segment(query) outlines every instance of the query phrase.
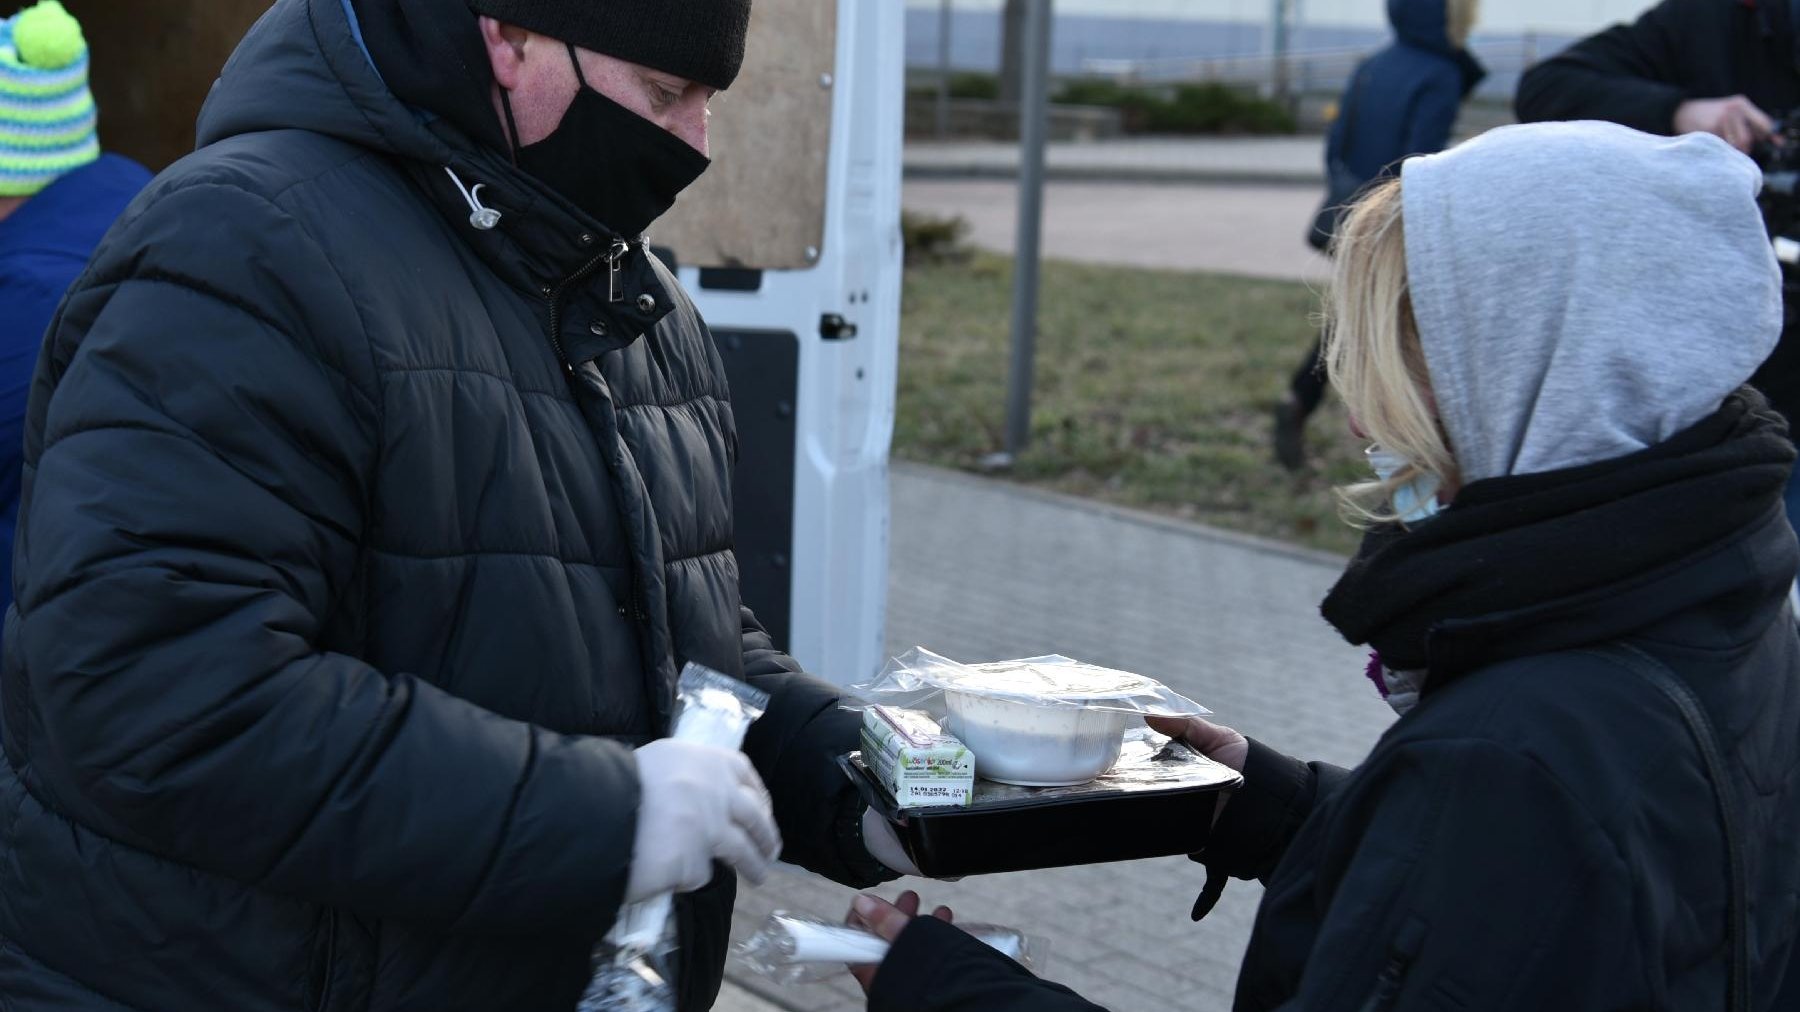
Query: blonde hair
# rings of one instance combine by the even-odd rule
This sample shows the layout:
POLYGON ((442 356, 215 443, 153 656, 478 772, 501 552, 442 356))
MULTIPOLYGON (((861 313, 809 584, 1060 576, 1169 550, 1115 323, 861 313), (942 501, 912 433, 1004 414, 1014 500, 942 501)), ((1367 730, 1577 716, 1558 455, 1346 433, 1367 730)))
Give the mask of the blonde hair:
POLYGON ((1375 185, 1345 213, 1333 239, 1334 277, 1326 299, 1327 330, 1324 356, 1330 379, 1357 424, 1368 437, 1408 463, 1386 481, 1364 482, 1339 489, 1347 522, 1364 527, 1398 520, 1390 505, 1394 491, 1424 474, 1438 479, 1441 487, 1454 488, 1459 480, 1455 459, 1434 407, 1428 369, 1409 293, 1403 222, 1401 181, 1396 178, 1375 185))
POLYGON ((1458 48, 1465 47, 1478 19, 1479 9, 1479 0, 1447 0, 1446 10, 1448 39, 1452 46, 1458 48))

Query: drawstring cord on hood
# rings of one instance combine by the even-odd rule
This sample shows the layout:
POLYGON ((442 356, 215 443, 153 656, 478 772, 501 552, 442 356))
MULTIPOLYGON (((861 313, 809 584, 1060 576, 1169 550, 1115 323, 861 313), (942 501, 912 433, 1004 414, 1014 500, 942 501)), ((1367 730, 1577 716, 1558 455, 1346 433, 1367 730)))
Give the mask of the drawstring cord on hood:
POLYGON ((497 226, 502 218, 501 212, 483 205, 479 198, 479 191, 487 185, 479 182, 472 188, 466 186, 451 166, 445 166, 444 170, 471 208, 469 223, 478 230, 485 231, 491 230, 497 226))

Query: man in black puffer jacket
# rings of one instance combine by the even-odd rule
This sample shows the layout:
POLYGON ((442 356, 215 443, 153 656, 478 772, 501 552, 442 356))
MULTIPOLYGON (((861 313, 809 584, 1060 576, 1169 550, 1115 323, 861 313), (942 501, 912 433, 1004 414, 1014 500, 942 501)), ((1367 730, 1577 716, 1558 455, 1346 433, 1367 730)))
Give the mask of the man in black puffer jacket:
MULTIPOLYGON (((832 690, 777 651, 739 599, 729 479, 736 439, 723 370, 704 323, 639 233, 705 165, 705 100, 738 72, 749 0, 588 4, 527 0, 279 0, 224 69, 199 123, 200 150, 159 177, 114 228, 58 313, 31 390, 14 609, 7 616, 0 736, 0 1006, 10 1010, 543 1010, 572 1008, 589 975, 589 952, 655 860, 720 857, 755 866, 716 824, 644 842, 643 827, 733 774, 735 754, 699 755, 672 778, 644 758, 667 731, 677 671, 691 660, 745 679, 773 696, 744 749, 769 788, 787 859, 851 884, 888 877, 862 840, 862 807, 830 761, 857 733, 832 690)), ((735 878, 724 868, 679 903, 683 1008, 707 1008, 719 987, 735 878)), ((738 806, 739 830, 767 818, 738 806)))
MULTIPOLYGON (((1514 105, 1519 121, 1604 120, 1653 134, 1714 133, 1748 154, 1767 141, 1776 119, 1800 108, 1800 61, 1790 0, 1662 0, 1629 25, 1615 25, 1581 41, 1527 71, 1521 79, 1514 105)), ((1795 429, 1800 429, 1800 271, 1784 266, 1785 318, 1781 342, 1752 379, 1795 429)), ((1800 475, 1798 471, 1784 494, 1790 522, 1800 527, 1800 475)), ((1770 229, 1784 231, 1793 223, 1770 219, 1770 229)))

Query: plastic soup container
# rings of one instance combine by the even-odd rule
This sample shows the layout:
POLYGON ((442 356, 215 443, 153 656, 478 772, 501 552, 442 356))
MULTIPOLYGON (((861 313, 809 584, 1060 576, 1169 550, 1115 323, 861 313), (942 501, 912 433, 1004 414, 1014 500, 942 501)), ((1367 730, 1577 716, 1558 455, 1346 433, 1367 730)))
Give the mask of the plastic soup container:
POLYGON ((998 782, 1031 787, 1070 786, 1089 782, 1112 768, 1119 757, 1124 731, 1133 716, 1125 712, 1089 709, 1076 705, 1053 706, 948 690, 945 695, 949 730, 977 756, 977 775, 998 782))
POLYGON ((1156 681, 1136 674, 1056 659, 1033 660, 969 665, 969 675, 943 687, 948 729, 976 755, 976 775, 998 782, 1030 787, 1058 787, 1084 784, 1109 771, 1118 759, 1124 731, 1137 715, 1110 702, 1162 688, 1156 681))

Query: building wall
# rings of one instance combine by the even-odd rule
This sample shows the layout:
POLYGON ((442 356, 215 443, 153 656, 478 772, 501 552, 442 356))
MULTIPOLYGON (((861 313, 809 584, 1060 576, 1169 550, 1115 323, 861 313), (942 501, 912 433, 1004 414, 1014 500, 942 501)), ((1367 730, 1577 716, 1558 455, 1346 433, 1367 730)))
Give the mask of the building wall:
MULTIPOLYGON (((1490 0, 1483 4, 1482 23, 1488 30, 1500 32, 1539 32, 1582 35, 1617 21, 1630 20, 1655 0, 1490 0)), ((1054 0, 1059 14, 1103 16, 1118 19, 1178 20, 1183 19, 1267 23, 1272 0, 1054 0)), ((1302 24, 1379 27, 1385 23, 1384 0, 1292 0, 1302 24)), ((953 0, 956 10, 993 11, 1002 6, 1003 0, 953 0)), ((941 0, 906 0, 910 9, 937 9, 941 0)))
POLYGON ((240 38, 269 5, 269 0, 65 0, 65 5, 82 22, 93 56, 92 85, 100 110, 100 135, 105 148, 131 156, 157 170, 193 150, 195 119, 211 85, 240 38))

